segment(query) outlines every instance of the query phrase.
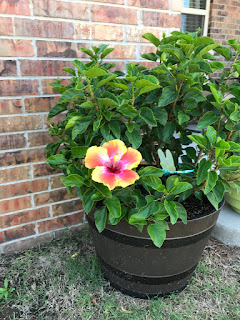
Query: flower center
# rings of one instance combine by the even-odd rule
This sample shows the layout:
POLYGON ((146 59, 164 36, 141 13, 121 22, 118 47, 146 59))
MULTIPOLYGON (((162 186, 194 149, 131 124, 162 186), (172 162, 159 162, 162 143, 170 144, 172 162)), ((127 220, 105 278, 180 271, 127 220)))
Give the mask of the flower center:
POLYGON ((119 162, 110 162, 105 164, 107 168, 107 170, 108 172, 117 174, 121 172, 122 168, 122 164, 119 162))

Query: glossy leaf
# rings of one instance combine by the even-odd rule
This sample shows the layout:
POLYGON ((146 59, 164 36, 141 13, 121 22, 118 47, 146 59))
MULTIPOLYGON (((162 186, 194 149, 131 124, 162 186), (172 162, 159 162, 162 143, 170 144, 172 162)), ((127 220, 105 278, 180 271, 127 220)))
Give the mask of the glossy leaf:
POLYGON ((106 207, 102 207, 102 208, 96 211, 95 210, 94 216, 95 224, 98 231, 100 233, 105 229, 107 218, 107 212, 106 207))

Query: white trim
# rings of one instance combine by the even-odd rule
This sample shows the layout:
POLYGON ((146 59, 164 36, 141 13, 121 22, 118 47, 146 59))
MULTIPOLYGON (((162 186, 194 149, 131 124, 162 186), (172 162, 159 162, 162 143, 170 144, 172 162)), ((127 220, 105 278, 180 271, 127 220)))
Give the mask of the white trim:
POLYGON ((201 15, 205 16, 206 14, 206 10, 201 9, 189 8, 182 8, 182 13, 185 14, 200 15, 201 15))

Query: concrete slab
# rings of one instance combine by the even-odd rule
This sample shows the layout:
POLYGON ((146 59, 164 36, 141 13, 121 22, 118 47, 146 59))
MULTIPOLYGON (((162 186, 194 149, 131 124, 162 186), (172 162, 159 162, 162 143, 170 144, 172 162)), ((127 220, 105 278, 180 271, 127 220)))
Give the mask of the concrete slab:
POLYGON ((236 246, 240 247, 240 214, 234 211, 233 210, 228 204, 225 204, 223 208, 220 213, 219 217, 212 233, 213 237, 227 245, 232 246, 236 246))

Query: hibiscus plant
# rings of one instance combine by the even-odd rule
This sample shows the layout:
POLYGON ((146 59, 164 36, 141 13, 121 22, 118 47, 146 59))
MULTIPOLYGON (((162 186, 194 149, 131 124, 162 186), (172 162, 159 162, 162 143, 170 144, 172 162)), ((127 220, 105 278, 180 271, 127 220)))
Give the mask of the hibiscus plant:
POLYGON ((126 73, 111 70, 116 66, 111 63, 106 63, 102 60, 114 50, 105 45, 82 50, 89 56, 90 62, 84 63, 78 60, 73 61, 74 68, 63 69, 73 76, 68 85, 63 85, 59 78, 52 86, 61 95, 56 106, 50 110, 48 120, 60 114, 62 120, 57 124, 51 123, 50 134, 59 138, 47 146, 47 161, 53 169, 61 168, 66 176, 61 179, 71 194, 74 185, 86 213, 95 210, 94 216, 97 229, 101 232, 107 223, 114 225, 124 218, 141 231, 145 225, 155 245, 160 247, 166 236, 166 230, 179 219, 187 224, 187 213, 182 202, 191 196, 200 199, 206 197, 217 210, 223 199, 224 192, 230 188, 226 178, 227 173, 239 170, 240 162, 239 128, 240 112, 239 100, 240 84, 235 82, 231 83, 230 78, 239 76, 240 69, 238 59, 240 44, 235 40, 229 40, 229 44, 235 52, 235 60, 229 71, 223 71, 220 81, 216 82, 211 76, 216 70, 224 70, 225 63, 218 61, 212 50, 230 61, 233 53, 228 47, 217 45, 213 39, 198 35, 199 31, 186 34, 175 30, 171 35, 160 40, 150 33, 144 35, 156 48, 155 52, 143 55, 144 58, 152 61, 153 67, 149 70, 139 64, 126 63, 126 73), (170 151, 172 167, 177 170, 166 177, 162 160, 170 151), (188 125, 198 121, 197 129, 201 131, 194 135, 188 125))

